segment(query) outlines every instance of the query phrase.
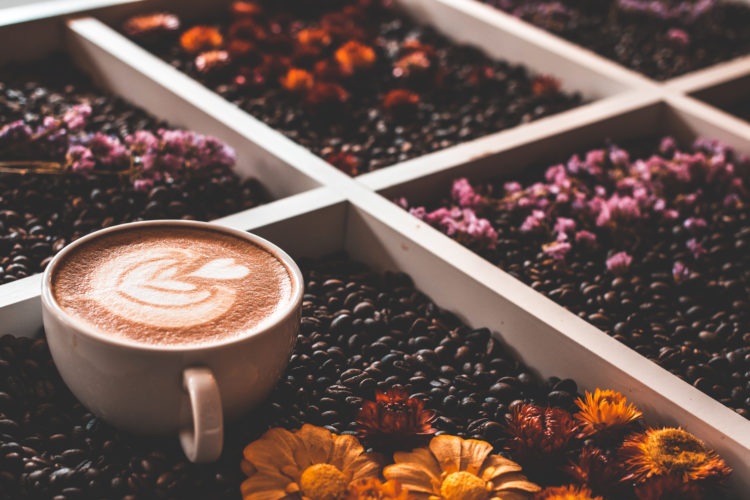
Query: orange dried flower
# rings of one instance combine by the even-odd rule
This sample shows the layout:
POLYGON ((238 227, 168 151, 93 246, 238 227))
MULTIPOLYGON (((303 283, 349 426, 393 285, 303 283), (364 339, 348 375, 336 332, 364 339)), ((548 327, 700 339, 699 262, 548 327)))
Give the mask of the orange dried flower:
POLYGON ((669 428, 655 429, 651 428, 644 432, 630 436, 622 445, 621 451, 625 459, 624 463, 630 474, 623 479, 641 483, 652 477, 671 475, 681 478, 683 482, 696 481, 721 481, 731 473, 731 468, 713 451, 706 448, 704 443, 691 434, 679 428, 669 428))
POLYGON ((320 22, 322 28, 328 31, 334 38, 341 39, 362 39, 365 35, 365 31, 356 23, 357 12, 350 9, 345 9, 345 11, 329 13, 322 16, 320 22))
POLYGON ((414 109, 419 105, 420 99, 418 95, 410 91, 402 89, 393 89, 383 98, 383 107, 392 114, 397 115, 401 115, 414 109))
POLYGON ((237 20, 231 24, 228 30, 229 38, 232 39, 238 38, 239 39, 253 41, 261 41, 267 39, 267 33, 265 29, 251 18, 245 17, 237 20))
POLYGON ((157 13, 153 14, 136 16, 127 19, 123 25, 123 31, 127 36, 138 39, 151 39, 163 34, 176 32, 180 27, 180 20, 176 15, 169 13, 157 13))
POLYGON ((180 38, 180 44, 183 50, 189 53, 197 53, 220 48, 224 42, 223 37, 217 29, 207 26, 198 25, 188 30, 183 33, 180 38))
POLYGON ((357 157, 350 153, 340 151, 338 152, 330 153, 325 155, 324 158, 326 161, 345 173, 351 176, 355 176, 359 174, 359 168, 360 162, 357 157))
POLYGON ((545 75, 539 75, 532 80, 531 87, 533 95, 540 97, 554 95, 560 92, 561 82, 553 76, 545 75))
POLYGON ((575 418, 582 424, 582 436, 589 436, 599 433, 621 431, 634 422, 641 418, 642 414, 632 403, 628 403, 626 399, 621 393, 611 390, 601 391, 598 387, 593 394, 586 390, 584 399, 580 398, 575 402, 581 411, 575 414, 575 418))
POLYGON ((230 6, 230 11, 235 17, 257 16, 263 13, 263 9, 261 6, 254 2, 248 1, 234 1, 230 6))
POLYGON ((394 67, 392 72, 395 77, 400 78, 407 78, 426 73, 430 68, 432 64, 427 54, 422 51, 414 51, 409 54, 404 56, 394 63, 394 67))
POLYGON ((429 56, 434 56, 436 53, 436 51, 432 45, 422 43, 418 40, 414 39, 411 39, 406 41, 401 44, 400 49, 403 54, 407 54, 416 51, 423 52, 429 56))
POLYGON ((310 45, 321 48, 329 46, 332 41, 332 39, 328 31, 318 28, 309 28, 301 30, 297 33, 297 41, 304 45, 310 45))
POLYGON ((374 50, 368 46, 352 40, 346 43, 335 52, 335 58, 341 68, 343 73, 350 75, 362 70, 366 70, 372 67, 376 60, 376 55, 374 50))
POLYGON ((214 50, 205 52, 198 55, 195 60, 195 67, 198 72, 203 73, 213 73, 220 69, 225 68, 230 64, 230 57, 228 52, 223 50, 214 50))
POLYGON ((426 437, 433 435, 436 431, 431 425, 436 417, 434 412, 425 409, 423 400, 416 398, 410 398, 407 391, 402 388, 393 388, 384 392, 376 391, 376 401, 364 401, 356 419, 360 438, 366 440, 373 445, 386 448, 410 448, 426 437))
POLYGON ((534 498, 534 500, 603 500, 603 498, 598 496, 594 498, 591 491, 584 487, 578 487, 571 485, 568 486, 550 487, 538 493, 534 498))
POLYGON ((696 482, 684 482, 681 477, 673 476, 658 476, 650 479, 635 488, 635 493, 638 500, 702 500, 708 497, 705 490, 696 482))
POLYGON ((577 425, 569 412, 558 408, 544 407, 528 404, 524 404, 513 408, 507 420, 506 431, 511 437, 506 444, 506 448, 516 460, 529 466, 539 466, 552 460, 559 459, 560 455, 566 450, 571 439, 576 435, 577 425))
POLYGON ((348 484, 345 500, 409 500, 409 492, 404 489, 399 481, 392 480, 384 482, 374 478, 358 479, 348 484))
POLYGON ((312 74, 305 70, 296 68, 290 68, 285 76, 282 77, 280 81, 283 87, 290 91, 299 93, 308 91, 313 88, 314 82, 314 78, 312 74))

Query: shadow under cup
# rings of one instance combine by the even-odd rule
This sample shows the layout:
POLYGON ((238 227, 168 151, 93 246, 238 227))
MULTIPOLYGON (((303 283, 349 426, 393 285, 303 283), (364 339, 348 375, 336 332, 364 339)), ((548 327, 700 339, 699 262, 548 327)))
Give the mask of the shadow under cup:
MULTIPOLYGON (((138 434, 159 435, 178 433, 186 456, 193 462, 215 461, 220 455, 223 443, 223 420, 236 418, 258 404, 270 393, 286 366, 293 349, 299 327, 303 289, 302 275, 297 265, 283 250, 260 237, 244 232, 207 223, 191 221, 143 221, 107 228, 83 237, 62 250, 47 267, 42 280, 42 304, 43 322, 51 354, 63 380, 73 393, 88 409, 116 427, 138 434), (290 288, 287 300, 255 328, 227 338, 197 344, 142 343, 111 333, 69 312, 55 298, 54 281, 62 264, 74 251, 105 236, 142 231, 147 228, 197 230, 234 237, 267 251, 288 271, 290 288)), ((242 279, 253 279, 250 274, 242 279)))

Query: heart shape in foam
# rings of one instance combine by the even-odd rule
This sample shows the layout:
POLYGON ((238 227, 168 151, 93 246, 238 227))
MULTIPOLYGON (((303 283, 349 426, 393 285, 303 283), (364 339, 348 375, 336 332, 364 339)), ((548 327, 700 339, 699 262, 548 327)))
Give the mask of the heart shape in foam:
POLYGON ((246 267, 239 264, 235 264, 235 258, 221 258, 210 261, 199 269, 188 275, 189 276, 210 279, 225 280, 242 278, 248 275, 251 271, 246 267))

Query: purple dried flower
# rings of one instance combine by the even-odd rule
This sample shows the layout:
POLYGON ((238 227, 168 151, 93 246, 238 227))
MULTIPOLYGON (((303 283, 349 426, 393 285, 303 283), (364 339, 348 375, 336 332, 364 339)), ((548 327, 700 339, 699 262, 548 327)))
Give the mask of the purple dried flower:
POLYGON ((707 253, 706 249, 702 245, 696 238, 692 238, 686 242, 686 247, 692 252, 693 256, 697 261, 701 256, 707 253))
POLYGON ((454 180, 451 191, 451 195, 453 200, 458 206, 468 208, 476 209, 484 207, 485 203, 481 195, 477 194, 466 178, 459 178, 461 179, 454 180))
POLYGON ((567 254, 572 248, 572 246, 569 242, 563 241, 556 241, 544 244, 542 248, 545 253, 554 259, 558 261, 564 261, 567 254))
POLYGON ((616 275, 620 275, 625 273, 629 268, 632 262, 632 257, 624 251, 621 251, 613 255, 606 260, 606 266, 608 270, 616 275))
POLYGON ((675 282, 680 283, 689 277, 690 271, 687 266, 683 263, 679 261, 674 263, 672 270, 672 274, 675 282))
POLYGON ((690 38, 687 32, 681 29, 676 28, 672 28, 667 32, 667 36, 668 40, 681 47, 687 47, 690 43, 690 38))
POLYGON ((67 128, 70 132, 77 132, 81 130, 85 127, 87 118, 91 115, 92 109, 88 104, 79 104, 73 106, 65 112, 62 119, 67 128))
POLYGON ((73 172, 82 173, 90 172, 94 168, 96 163, 94 155, 90 149, 82 145, 73 145, 69 147, 66 155, 68 163, 73 172))

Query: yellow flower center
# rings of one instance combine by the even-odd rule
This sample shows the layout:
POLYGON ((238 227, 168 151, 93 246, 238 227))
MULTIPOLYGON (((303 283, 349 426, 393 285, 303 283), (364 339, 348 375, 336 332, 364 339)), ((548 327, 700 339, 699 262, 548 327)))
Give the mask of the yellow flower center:
POLYGON ((475 475, 465 471, 460 471, 449 474, 443 481, 440 490, 442 498, 446 500, 487 500, 489 490, 487 483, 475 475))
POLYGON ((330 464, 320 463, 308 467, 302 474, 300 480, 300 487, 304 495, 312 500, 335 500, 341 497, 345 491, 347 486, 347 478, 338 468, 330 464))
POLYGON ((669 472, 675 472, 686 471, 699 466, 706 462, 708 458, 707 452, 702 442, 684 430, 667 428, 653 432, 649 437, 646 446, 648 453, 654 461, 669 472))

